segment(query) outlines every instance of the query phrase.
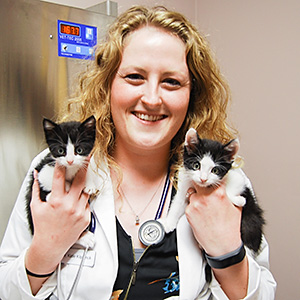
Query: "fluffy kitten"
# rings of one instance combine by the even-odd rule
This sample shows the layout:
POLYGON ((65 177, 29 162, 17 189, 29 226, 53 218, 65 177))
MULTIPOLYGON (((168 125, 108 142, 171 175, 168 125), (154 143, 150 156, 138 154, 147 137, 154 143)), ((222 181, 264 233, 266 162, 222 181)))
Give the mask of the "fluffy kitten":
MULTIPOLYGON (((65 187, 66 191, 68 191, 71 185, 72 181, 79 169, 87 167, 86 159, 91 152, 94 146, 96 131, 96 121, 93 115, 81 123, 73 121, 58 124, 50 120, 46 119, 43 120, 43 126, 46 140, 50 151, 35 168, 38 172, 38 179, 40 187, 40 197, 43 201, 47 201, 47 195, 51 192, 54 167, 56 162, 66 168, 65 180, 66 178, 65 187)), ((30 230, 33 235, 34 230, 30 206, 32 193, 33 175, 32 175, 26 196, 26 204, 27 216, 30 230)), ((93 172, 89 167, 88 169, 85 188, 84 191, 89 194, 93 194, 96 193, 96 188, 93 181, 93 172)))
POLYGON ((174 198, 167 217, 160 220, 165 229, 166 233, 170 232, 174 230, 180 217, 184 214, 187 203, 187 190, 195 184, 203 187, 218 186, 222 180, 226 180, 226 192, 228 197, 234 205, 243 207, 241 225, 241 236, 243 241, 246 246, 255 252, 259 252, 262 238, 264 221, 262 209, 259 206, 253 191, 247 182, 247 178, 241 170, 232 168, 234 158, 239 148, 239 144, 238 140, 233 140, 224 145, 216 141, 204 139, 200 139, 197 133, 194 129, 190 129, 186 135, 184 150, 184 165, 179 172, 177 193, 174 198))

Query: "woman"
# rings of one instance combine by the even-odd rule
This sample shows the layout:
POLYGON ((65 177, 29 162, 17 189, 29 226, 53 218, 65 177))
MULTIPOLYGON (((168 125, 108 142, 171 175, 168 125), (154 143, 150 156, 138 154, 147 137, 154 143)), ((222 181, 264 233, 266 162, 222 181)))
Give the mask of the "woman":
MULTIPOLYGON (((91 164, 98 172, 99 195, 89 204, 87 195, 83 193, 85 174, 84 169, 78 172, 68 193, 64 190, 64 169, 55 167, 51 197, 46 203, 40 200, 37 180, 35 179, 31 206, 35 230, 33 239, 26 228, 24 213, 24 196, 27 178, 21 190, 1 247, 0 295, 1 299, 69 299, 128 299, 194 299, 273 299, 276 284, 268 268, 268 246, 264 240, 261 253, 254 259, 249 251, 241 261, 224 269, 213 269, 211 284, 206 284, 202 249, 211 256, 218 257, 236 250, 241 246, 240 228, 241 210, 233 205, 226 196, 224 187, 204 189, 197 187, 191 191, 185 216, 180 219, 177 228, 156 245, 147 248, 139 238, 139 229, 147 221, 166 216, 174 189, 168 187, 169 177, 173 184, 180 161, 180 153, 185 133, 189 127, 195 127, 201 136, 225 141, 230 139, 233 133, 226 124, 226 108, 229 97, 228 89, 213 59, 207 44, 192 25, 180 14, 161 8, 134 7, 119 17, 109 30, 107 41, 98 46, 94 67, 81 81, 82 94, 72 103, 79 104, 82 119, 93 114, 97 120, 97 140, 91 164), (94 241, 86 255, 84 266, 80 267, 81 259, 84 254, 78 239, 90 222, 91 210, 96 221, 96 228, 93 235, 94 241), (75 276, 80 268, 82 273, 77 283, 75 276)), ((45 154, 41 153, 32 163, 28 175, 45 154)), ((148 228, 149 237, 154 232, 148 228)))

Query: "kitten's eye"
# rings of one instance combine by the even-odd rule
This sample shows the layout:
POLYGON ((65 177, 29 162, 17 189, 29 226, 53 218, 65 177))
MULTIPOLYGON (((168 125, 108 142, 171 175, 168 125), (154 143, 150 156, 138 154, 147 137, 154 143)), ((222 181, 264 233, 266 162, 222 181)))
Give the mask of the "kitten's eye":
POLYGON ((79 156, 80 155, 83 153, 83 148, 79 147, 76 148, 76 152, 79 156))
POLYGON ((216 167, 214 167, 211 171, 211 173, 216 174, 214 175, 219 175, 220 173, 220 169, 216 167))
POLYGON ((201 168, 201 164, 198 162, 194 162, 192 166, 193 170, 199 170, 201 168))
POLYGON ((64 155, 65 151, 64 148, 58 148, 58 150, 57 151, 59 155, 64 155))

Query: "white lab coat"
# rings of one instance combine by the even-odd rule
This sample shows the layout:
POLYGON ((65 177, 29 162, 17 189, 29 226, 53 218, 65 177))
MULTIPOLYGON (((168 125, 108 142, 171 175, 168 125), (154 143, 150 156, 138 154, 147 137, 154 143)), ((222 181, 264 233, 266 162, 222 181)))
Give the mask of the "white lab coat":
MULTIPOLYGON (((118 268, 118 261, 116 227, 113 194, 111 180, 108 172, 99 171, 98 184, 101 188, 101 192, 91 205, 96 217, 95 244, 94 248, 88 252, 88 265, 83 267, 78 285, 71 299, 76 300, 106 300, 110 299, 118 268)), ((29 175, 47 151, 45 150, 34 159, 22 186, 14 208, 10 218, 0 250, 0 300, 15 300, 46 299, 52 292, 57 296, 57 271, 46 281, 36 296, 32 296, 24 265, 24 260, 26 252, 31 242, 31 236, 28 229, 25 211, 25 201, 24 197, 29 175)), ((228 299, 214 278, 209 287, 205 281, 203 260, 201 252, 194 238, 189 225, 184 215, 179 221, 177 231, 180 279, 180 300, 207 299, 228 299)), ((275 295, 276 283, 268 268, 268 246, 264 238, 262 252, 254 259, 247 249, 249 264, 249 273, 248 296, 244 299, 274 299, 275 295)), ((61 293, 66 297, 70 290, 78 269, 79 260, 72 264, 64 264, 61 271, 61 293)), ((78 248, 77 244, 71 248, 78 248)), ((95 165, 92 159, 91 164, 95 165)))

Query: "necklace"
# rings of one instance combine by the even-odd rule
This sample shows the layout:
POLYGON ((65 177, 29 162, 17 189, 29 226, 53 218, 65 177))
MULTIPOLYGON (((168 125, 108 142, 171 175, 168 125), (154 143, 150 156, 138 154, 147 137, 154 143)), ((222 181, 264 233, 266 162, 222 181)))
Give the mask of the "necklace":
POLYGON ((135 225, 137 225, 137 227, 140 223, 140 218, 146 210, 154 198, 158 190, 161 185, 163 178, 162 179, 154 193, 149 201, 146 205, 142 210, 141 212, 137 213, 135 212, 127 198, 124 192, 120 186, 120 190, 122 194, 122 195, 129 207, 132 212, 135 216, 135 225))

